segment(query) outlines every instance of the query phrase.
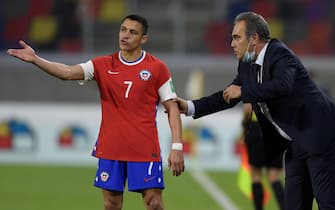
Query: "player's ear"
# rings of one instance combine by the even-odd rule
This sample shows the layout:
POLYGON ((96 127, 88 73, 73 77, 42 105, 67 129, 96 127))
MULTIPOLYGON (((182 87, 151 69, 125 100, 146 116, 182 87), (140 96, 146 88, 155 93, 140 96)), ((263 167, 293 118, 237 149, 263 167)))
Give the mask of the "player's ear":
POLYGON ((255 33, 251 35, 249 39, 250 46, 255 46, 258 40, 259 40, 259 36, 258 33, 255 33))
POLYGON ((147 35, 143 35, 141 39, 141 43, 142 45, 146 43, 149 38, 149 36, 147 35))
POLYGON ((259 40, 259 34, 257 33, 256 33, 252 34, 253 35, 249 38, 254 41, 254 42, 259 40))

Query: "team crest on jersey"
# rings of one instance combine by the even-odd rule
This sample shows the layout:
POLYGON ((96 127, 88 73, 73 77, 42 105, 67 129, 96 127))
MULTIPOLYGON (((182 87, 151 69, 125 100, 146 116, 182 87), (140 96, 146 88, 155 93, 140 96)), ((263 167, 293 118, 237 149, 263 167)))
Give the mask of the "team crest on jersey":
POLYGON ((109 176, 110 175, 106 172, 102 172, 100 175, 100 179, 104 182, 106 182, 108 180, 109 176))
POLYGON ((146 81, 151 79, 151 72, 148 70, 141 70, 141 72, 139 74, 140 79, 146 81))

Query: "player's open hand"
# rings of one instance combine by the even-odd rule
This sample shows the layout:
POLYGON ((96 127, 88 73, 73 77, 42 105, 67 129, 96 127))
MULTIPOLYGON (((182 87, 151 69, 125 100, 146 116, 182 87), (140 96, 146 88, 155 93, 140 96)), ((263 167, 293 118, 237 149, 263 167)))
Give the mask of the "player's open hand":
POLYGON ((184 160, 183 151, 181 150, 171 150, 170 153, 168 160, 168 169, 172 171, 172 175, 175 176, 179 176, 183 173, 185 169, 184 160))
POLYGON ((20 49, 9 49, 7 50, 7 54, 20 59, 26 62, 34 63, 36 58, 36 55, 33 49, 23 41, 21 40, 20 39, 19 44, 20 44, 22 48, 20 49))

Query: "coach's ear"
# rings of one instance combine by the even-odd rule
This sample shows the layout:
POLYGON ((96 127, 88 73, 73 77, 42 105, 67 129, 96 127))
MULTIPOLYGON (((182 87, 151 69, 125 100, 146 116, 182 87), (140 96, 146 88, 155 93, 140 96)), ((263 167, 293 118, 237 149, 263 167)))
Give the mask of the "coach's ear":
POLYGON ((143 35, 141 39, 141 43, 142 45, 146 43, 149 38, 149 36, 147 35, 143 35))

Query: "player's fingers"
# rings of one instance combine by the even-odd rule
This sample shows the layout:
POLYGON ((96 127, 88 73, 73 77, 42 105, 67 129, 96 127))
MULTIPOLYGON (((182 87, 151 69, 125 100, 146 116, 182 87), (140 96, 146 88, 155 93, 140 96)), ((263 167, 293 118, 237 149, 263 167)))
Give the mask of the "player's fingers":
POLYGON ((171 167, 173 177, 174 176, 175 176, 177 172, 175 164, 172 164, 171 167))
POLYGON ((182 172, 180 170, 176 170, 174 175, 176 176, 180 176, 182 172))
POLYGON ((13 49, 9 49, 8 51, 7 49, 7 54, 14 57, 21 59, 19 55, 17 50, 13 49))
POLYGON ((30 47, 22 40, 20 40, 19 43, 23 48, 25 48, 30 47))
POLYGON ((171 167, 171 162, 172 161, 168 160, 168 168, 170 171, 171 167))
POLYGON ((176 173, 176 176, 180 176, 182 174, 182 170, 178 170, 176 173))
POLYGON ((13 56, 15 54, 13 49, 8 49, 7 52, 8 55, 12 55, 13 56))
POLYGON ((173 174, 174 176, 178 176, 182 173, 178 170, 175 170, 173 174))
POLYGON ((181 175, 184 170, 184 164, 175 164, 174 167, 173 174, 174 176, 178 176, 181 175))

